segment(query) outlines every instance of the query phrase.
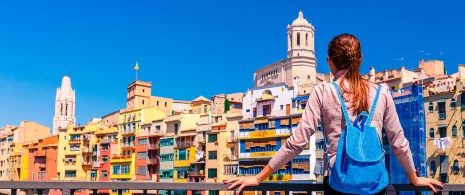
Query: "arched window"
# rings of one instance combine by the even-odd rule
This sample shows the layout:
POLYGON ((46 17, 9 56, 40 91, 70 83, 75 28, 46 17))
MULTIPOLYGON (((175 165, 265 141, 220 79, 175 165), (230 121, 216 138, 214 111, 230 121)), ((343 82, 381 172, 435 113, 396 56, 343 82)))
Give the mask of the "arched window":
POLYGON ((430 134, 429 132, 430 138, 430 139, 434 139, 434 128, 430 128, 430 134))
POLYGON ((453 167, 452 166, 453 172, 454 174, 458 174, 459 170, 459 162, 456 160, 454 160, 453 167))
POLYGON ((297 46, 300 46, 300 33, 297 33, 297 46))
POLYGON ((306 33, 305 40, 305 46, 308 46, 308 33, 306 33))
POLYGON ((457 137, 457 128, 455 124, 452 128, 452 137, 457 137))
POLYGON ((430 113, 431 111, 431 113, 434 112, 433 103, 434 102, 430 102, 429 105, 428 109, 430 113))
POLYGON ((431 161, 430 168, 430 173, 434 175, 436 172, 436 165, 435 161, 431 161))
POLYGON ((293 47, 293 41, 292 34, 290 34, 289 36, 290 42, 290 46, 292 50, 293 47))

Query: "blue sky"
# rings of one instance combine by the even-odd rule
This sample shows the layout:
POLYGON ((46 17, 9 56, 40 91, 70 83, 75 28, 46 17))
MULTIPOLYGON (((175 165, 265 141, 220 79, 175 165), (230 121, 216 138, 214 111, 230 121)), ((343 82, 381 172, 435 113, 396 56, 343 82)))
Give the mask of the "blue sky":
POLYGON ((221 93, 244 92, 253 85, 253 72, 259 68, 286 57, 287 44, 286 27, 296 18, 301 5, 306 19, 316 27, 315 44, 318 63, 317 72, 327 73, 329 69, 325 60, 327 44, 335 35, 348 32, 354 34, 361 40, 364 57, 362 72, 367 72, 370 65, 379 70, 396 68, 403 65, 410 69, 416 67, 420 58, 441 59, 445 61, 448 72, 456 72, 458 63, 465 64, 465 21, 464 2, 459 0, 443 1, 403 1, 399 0, 383 1, 313 1, 303 0, 255 1, 246 0, 228 1, 101 1, 0 1, 0 127, 8 124, 17 125, 23 120, 35 121, 51 127, 54 113, 54 97, 63 75, 69 75, 77 95, 76 114, 78 123, 85 124, 93 117, 100 117, 125 106, 126 86, 135 79, 134 62, 139 61, 139 79, 153 82, 152 95, 168 97, 183 100, 191 100, 201 95, 207 97, 221 93), (402 56, 405 60, 397 61, 402 56))

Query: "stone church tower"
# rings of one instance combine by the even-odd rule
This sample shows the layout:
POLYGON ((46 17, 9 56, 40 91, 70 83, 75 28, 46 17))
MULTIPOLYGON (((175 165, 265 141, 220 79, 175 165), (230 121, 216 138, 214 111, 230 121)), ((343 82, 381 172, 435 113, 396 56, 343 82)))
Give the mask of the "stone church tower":
POLYGON ((71 86, 71 79, 67 76, 63 76, 61 87, 58 88, 56 93, 55 108, 55 115, 53 121, 53 128, 51 134, 54 135, 58 134, 60 128, 64 128, 71 124, 75 125, 76 120, 75 115, 75 92, 71 86))
POLYGON ((314 86, 318 84, 316 68, 316 61, 314 45, 315 28, 305 19, 302 11, 300 11, 297 18, 287 28, 287 39, 288 45, 287 54, 287 58, 261 68, 254 73, 254 87, 259 87, 281 83, 284 83, 290 87, 294 86, 294 80, 298 78, 300 81, 300 85, 314 86))

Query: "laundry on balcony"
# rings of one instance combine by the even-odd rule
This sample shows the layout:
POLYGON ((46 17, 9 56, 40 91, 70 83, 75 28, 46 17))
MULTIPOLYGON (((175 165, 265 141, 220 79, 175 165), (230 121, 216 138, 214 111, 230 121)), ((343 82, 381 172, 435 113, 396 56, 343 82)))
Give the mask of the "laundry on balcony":
POLYGON ((434 144, 435 146, 443 151, 447 150, 450 146, 450 143, 451 141, 449 137, 445 137, 443 138, 435 138, 434 140, 434 144))

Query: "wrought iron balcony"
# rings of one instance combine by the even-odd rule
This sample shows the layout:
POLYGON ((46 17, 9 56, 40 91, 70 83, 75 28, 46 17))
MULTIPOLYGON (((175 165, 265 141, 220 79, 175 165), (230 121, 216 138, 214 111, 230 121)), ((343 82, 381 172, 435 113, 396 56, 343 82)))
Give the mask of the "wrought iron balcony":
MULTIPOLYGON (((99 190, 106 189, 116 190, 118 194, 122 194, 123 190, 131 189, 132 190, 141 190, 142 194, 146 195, 148 190, 165 190, 172 195, 174 190, 203 191, 226 191, 229 186, 221 183, 177 183, 174 186, 173 183, 155 182, 112 182, 90 181, 8 181, 0 181, 1 188, 6 189, 11 189, 11 195, 16 195, 18 190, 34 190, 39 195, 43 195, 44 190, 51 189, 60 189, 63 195, 74 195, 75 190, 82 190, 89 189, 93 194, 97 195, 99 190)), ((307 194, 318 191, 323 191, 324 187, 323 184, 306 183, 282 183, 266 182, 257 186, 251 187, 247 187, 242 191, 261 191, 263 195, 268 191, 284 191, 286 195, 290 195, 294 192, 307 192, 307 194)), ((418 187, 408 184, 395 184, 394 187, 397 192, 407 191, 420 192, 432 192, 428 187, 418 187)), ((448 194, 452 192, 465 192, 465 184, 446 184, 443 189, 438 190, 440 194, 448 194)))

